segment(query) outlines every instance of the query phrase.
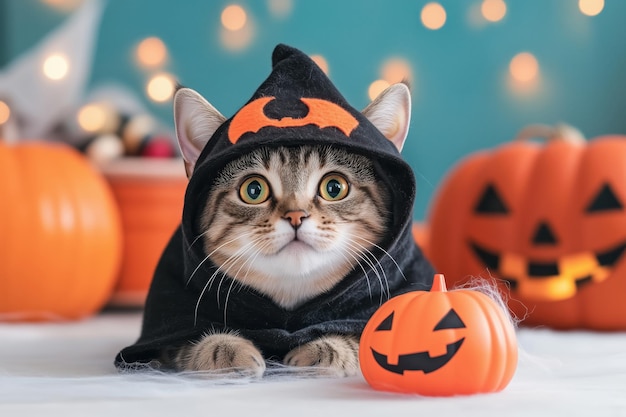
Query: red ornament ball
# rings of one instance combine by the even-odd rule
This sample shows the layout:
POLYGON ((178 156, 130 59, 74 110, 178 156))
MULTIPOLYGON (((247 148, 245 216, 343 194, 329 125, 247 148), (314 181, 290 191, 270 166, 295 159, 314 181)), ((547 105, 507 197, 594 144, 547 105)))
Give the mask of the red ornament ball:
POLYGON ((174 147, 170 138, 165 136, 155 136, 148 139, 145 144, 141 149, 140 156, 146 157, 157 158, 169 158, 174 157, 176 153, 174 147))

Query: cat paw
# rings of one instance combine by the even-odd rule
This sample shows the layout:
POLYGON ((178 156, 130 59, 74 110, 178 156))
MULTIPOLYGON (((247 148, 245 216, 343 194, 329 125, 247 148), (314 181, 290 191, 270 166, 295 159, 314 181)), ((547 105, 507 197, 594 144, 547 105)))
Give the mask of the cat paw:
POLYGON ((284 358, 284 365, 300 367, 314 367, 318 368, 321 374, 333 376, 352 376, 357 374, 359 369, 358 354, 358 339, 353 336, 330 335, 315 340, 291 350, 284 358))
POLYGON ((266 369, 265 361, 260 351, 248 340, 234 334, 210 334, 205 336, 200 341, 189 346, 182 356, 182 368, 186 371, 215 371, 220 374, 227 374, 234 373, 242 376, 261 377, 266 369))

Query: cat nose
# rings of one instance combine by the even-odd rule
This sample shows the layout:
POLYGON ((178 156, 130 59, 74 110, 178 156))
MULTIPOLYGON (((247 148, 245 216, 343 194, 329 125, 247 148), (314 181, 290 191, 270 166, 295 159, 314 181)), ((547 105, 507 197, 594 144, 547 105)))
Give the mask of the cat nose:
POLYGON ((302 222, 303 219, 309 216, 309 215, 306 211, 300 210, 293 210, 295 211, 290 211, 286 212, 283 216, 283 218, 289 221, 292 226, 296 228, 300 226, 302 222))

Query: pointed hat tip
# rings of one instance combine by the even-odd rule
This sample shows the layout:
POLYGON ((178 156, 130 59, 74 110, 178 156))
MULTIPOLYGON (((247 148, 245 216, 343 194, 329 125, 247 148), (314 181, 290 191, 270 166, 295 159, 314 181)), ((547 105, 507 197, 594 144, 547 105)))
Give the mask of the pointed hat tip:
POLYGON ((303 54, 302 52, 295 48, 284 44, 278 44, 274 49, 272 56, 272 66, 276 66, 280 62, 294 55, 303 54))

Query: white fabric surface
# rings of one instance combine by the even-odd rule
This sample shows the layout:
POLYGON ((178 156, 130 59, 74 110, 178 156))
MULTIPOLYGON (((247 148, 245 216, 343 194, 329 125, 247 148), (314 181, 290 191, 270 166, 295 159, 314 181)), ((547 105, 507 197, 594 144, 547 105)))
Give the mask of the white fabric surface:
POLYGON ((111 364, 118 350, 135 340, 139 332, 141 317, 139 313, 105 313, 80 322, 36 324, 0 324, 0 416, 150 416, 284 416, 298 417, 315 416, 427 416, 431 415, 496 416, 509 415, 532 416, 626 416, 626 333, 559 332, 543 329, 519 329, 518 335, 521 354, 518 370, 508 387, 500 393, 448 398, 432 398, 379 392, 371 389, 361 377, 342 379, 298 379, 283 375, 260 381, 207 381, 196 378, 149 374, 120 375, 111 364))

